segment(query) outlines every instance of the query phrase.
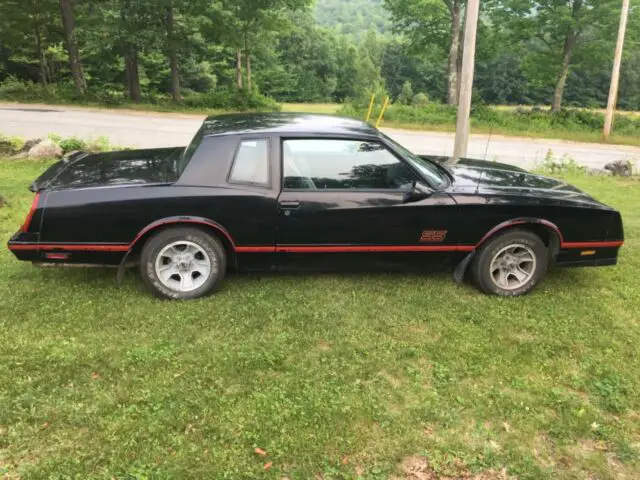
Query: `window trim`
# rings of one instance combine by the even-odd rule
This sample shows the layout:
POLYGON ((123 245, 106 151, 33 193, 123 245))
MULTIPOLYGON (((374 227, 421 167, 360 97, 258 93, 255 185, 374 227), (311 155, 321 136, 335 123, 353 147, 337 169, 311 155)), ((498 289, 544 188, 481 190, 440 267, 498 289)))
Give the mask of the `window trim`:
POLYGON ((273 178, 271 160, 272 152, 271 148, 272 142, 271 137, 260 136, 262 137, 247 137, 239 138, 238 142, 234 150, 233 159, 231 162, 226 179, 226 183, 232 185, 238 185, 247 186, 271 190, 273 185, 272 176, 273 178), (243 143, 253 141, 265 141, 267 146, 266 152, 267 158, 267 166, 268 178, 267 183, 257 182, 253 182, 238 180, 232 180, 232 174, 238 158, 239 153, 243 143))
POLYGON ((411 171, 415 177, 416 181, 426 182, 429 188, 433 188, 431 184, 425 180, 421 173, 416 171, 415 167, 408 162, 402 157, 382 139, 378 138, 363 138, 339 136, 284 136, 280 137, 281 152, 280 159, 281 171, 280 176, 281 192, 311 192, 315 193, 326 192, 338 192, 342 193, 351 192, 374 193, 406 193, 407 189, 398 188, 394 189, 374 188, 352 188, 330 189, 298 189, 286 188, 284 184, 285 180, 284 147, 285 142, 291 140, 329 140, 378 143, 382 146, 401 163, 411 171))

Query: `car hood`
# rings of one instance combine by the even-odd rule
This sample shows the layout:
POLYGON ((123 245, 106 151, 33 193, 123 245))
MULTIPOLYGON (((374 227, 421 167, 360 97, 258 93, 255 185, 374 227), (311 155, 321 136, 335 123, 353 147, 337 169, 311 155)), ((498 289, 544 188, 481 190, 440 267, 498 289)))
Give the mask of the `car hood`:
MULTIPOLYGON (((559 179, 531 173, 521 168, 503 163, 469 159, 462 159, 453 166, 449 165, 447 167, 453 177, 452 193, 466 193, 520 195, 530 197, 537 197, 603 206, 598 202, 581 190, 559 179)), ((430 157, 443 165, 448 159, 442 157, 430 157)))
POLYGON ((54 164, 32 183, 31 190, 38 191, 50 188, 84 188, 88 187, 163 183, 175 181, 173 167, 174 161, 182 152, 184 148, 166 148, 162 149, 133 150, 109 152, 93 154, 77 153, 54 164))

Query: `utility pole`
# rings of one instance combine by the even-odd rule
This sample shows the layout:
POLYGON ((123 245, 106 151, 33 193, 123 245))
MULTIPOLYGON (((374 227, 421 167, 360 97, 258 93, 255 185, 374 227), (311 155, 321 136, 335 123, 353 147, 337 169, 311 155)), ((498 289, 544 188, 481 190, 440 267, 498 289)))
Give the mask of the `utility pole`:
POLYGON ((468 0, 467 7, 463 57, 462 70, 460 82, 460 91, 458 103, 457 122, 457 127, 453 158, 453 162, 457 162, 461 158, 466 156, 468 147, 470 128, 470 119, 473 85, 475 62, 476 41, 479 10, 479 0, 468 0))
POLYGON ((619 82, 622 56, 624 46, 629 10, 630 0, 623 0, 622 10, 614 61, 609 97, 605 120, 604 133, 604 138, 608 139, 611 133, 614 115, 618 97, 619 82))

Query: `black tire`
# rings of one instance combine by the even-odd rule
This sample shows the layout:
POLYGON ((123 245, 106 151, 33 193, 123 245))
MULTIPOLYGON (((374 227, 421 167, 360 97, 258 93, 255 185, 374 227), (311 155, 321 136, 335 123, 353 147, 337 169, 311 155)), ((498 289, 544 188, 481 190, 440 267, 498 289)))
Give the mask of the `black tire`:
MULTIPOLYGON (((218 289, 225 275, 227 261, 225 249, 217 238, 197 228, 183 227, 174 227, 160 232, 149 239, 143 247, 140 262, 140 272, 144 282, 156 297, 177 300, 186 300, 198 298, 211 294, 218 289), (190 291, 182 291, 168 287, 158 276, 156 269, 156 261, 161 253, 169 246, 178 242, 188 242, 200 248, 201 252, 197 254, 202 258, 205 252, 208 258, 210 269, 208 276, 201 285, 190 291)), ((178 273, 176 277, 172 277, 170 284, 178 281, 183 273, 178 273)), ((199 271, 197 275, 196 279, 200 277, 199 271)))
POLYGON ((507 297, 514 297, 528 294, 543 279, 547 272, 549 261, 549 252, 542 240, 534 233, 522 230, 512 230, 492 238, 484 244, 474 258, 471 270, 473 280, 479 289, 485 293, 507 297), (510 273, 507 277, 508 283, 516 284, 509 288, 503 288, 498 283, 498 279, 499 271, 492 272, 492 264, 496 259, 496 264, 501 261, 495 257, 510 247, 514 247, 519 245, 527 248, 517 248, 516 252, 528 252, 532 253, 536 263, 531 262, 523 263, 524 267, 530 269, 529 273, 530 277, 521 285, 517 285, 520 280, 510 273))

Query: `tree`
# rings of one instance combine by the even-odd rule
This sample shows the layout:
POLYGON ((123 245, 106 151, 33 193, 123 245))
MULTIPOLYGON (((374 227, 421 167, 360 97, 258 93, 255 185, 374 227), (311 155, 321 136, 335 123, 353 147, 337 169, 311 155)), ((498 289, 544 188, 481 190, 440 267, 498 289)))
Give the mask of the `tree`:
POLYGON ((529 78, 542 78, 544 82, 554 82, 552 103, 552 109, 557 112, 561 109, 567 83, 573 60, 581 47, 587 45, 593 53, 605 44, 605 40, 612 35, 612 27, 615 21, 612 15, 619 11, 616 0, 493 0, 494 22, 506 24, 514 40, 527 44, 527 52, 524 62, 529 78))
POLYGON ((97 52, 100 58, 106 57, 113 61, 114 57, 123 58, 125 90, 129 99, 135 103, 140 103, 142 96, 140 66, 141 56, 148 51, 157 49, 161 42, 162 34, 161 23, 157 21, 158 4, 156 0, 103 0, 92 5, 90 9, 85 32, 89 48, 97 52))
POLYGON ((174 5, 173 0, 168 0, 164 7, 166 34, 167 52, 171 73, 171 86, 172 98, 175 103, 181 101, 180 78, 178 62, 177 42, 177 38, 175 34, 174 5))
POLYGON ((246 69, 246 87, 250 92, 253 87, 252 56, 253 41, 259 36, 286 27, 285 13, 303 8, 310 4, 312 0, 227 0, 220 9, 216 10, 215 15, 223 20, 220 24, 227 42, 235 48, 236 66, 236 82, 239 89, 243 88, 242 73, 242 64, 243 56, 246 69))
POLYGON ((391 13, 396 32, 408 35, 415 52, 435 44, 439 46, 447 55, 447 103, 453 105, 457 104, 459 89, 459 76, 461 55, 462 15, 465 0, 385 0, 385 6, 391 13))
POLYGON ((462 0, 444 0, 451 15, 451 24, 450 45, 448 57, 448 88, 447 103, 451 105, 457 104, 460 91, 460 87, 461 51, 462 19, 462 0))
POLYGON ((79 52, 75 36, 75 17, 73 9, 72 0, 60 0, 60 7, 65 39, 65 44, 69 60, 69 65, 71 73, 76 89, 81 93, 86 92, 87 86, 84 75, 84 71, 79 52))
POLYGON ((19 59, 21 63, 36 64, 35 68, 39 82, 45 87, 50 81, 51 73, 47 63, 46 54, 47 48, 60 40, 60 33, 53 21, 57 5, 53 0, 3 0, 0 4, 0 29, 3 33, 2 38, 3 45, 10 48, 12 52, 11 58, 19 59))

